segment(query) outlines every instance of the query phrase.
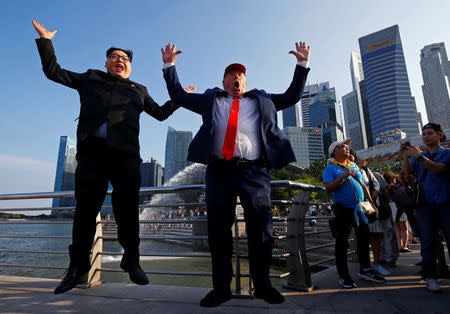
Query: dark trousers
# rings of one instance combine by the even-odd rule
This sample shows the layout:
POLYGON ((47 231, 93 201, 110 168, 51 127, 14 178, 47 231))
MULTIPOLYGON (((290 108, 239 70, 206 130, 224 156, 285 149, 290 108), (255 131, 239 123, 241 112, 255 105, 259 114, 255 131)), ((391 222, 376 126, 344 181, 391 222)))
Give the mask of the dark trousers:
POLYGON ((360 268, 370 268, 369 241, 369 233, 368 226, 360 217, 359 222, 359 226, 357 226, 354 216, 354 210, 350 208, 347 208, 338 203, 333 205, 332 208, 336 218, 337 231, 336 234, 335 250, 336 264, 338 275, 342 277, 348 275, 349 273, 347 262, 348 238, 350 234, 352 227, 354 228, 357 244, 357 252, 360 268))
POLYGON ((436 239, 441 228, 444 235, 448 248, 450 241, 450 203, 439 205, 433 205, 425 204, 417 209, 416 212, 418 219, 418 227, 420 235, 421 249, 421 254, 423 262, 423 269, 422 278, 436 278, 436 268, 437 270, 436 261, 436 239))
POLYGON ((252 165, 239 167, 222 164, 210 163, 207 168, 206 175, 206 193, 208 225, 208 238, 212 261, 212 277, 214 290, 229 291, 233 273, 232 260, 233 244, 231 227, 235 220, 235 209, 237 196, 239 196, 244 212, 248 242, 250 274, 256 290, 272 287, 269 276, 272 255, 273 227, 270 194, 270 174, 266 167, 259 165, 252 165))
POLYGON ((87 142, 78 145, 77 158, 78 163, 75 175, 75 188, 76 208, 73 222, 72 243, 69 248, 71 263, 83 269, 90 269, 89 257, 96 228, 96 219, 105 198, 109 180, 113 186, 112 201, 113 210, 118 229, 118 239, 124 250, 123 261, 130 264, 139 263, 139 216, 138 212, 140 179, 140 158, 133 156, 127 155, 119 151, 108 148, 102 140, 87 140, 87 142))

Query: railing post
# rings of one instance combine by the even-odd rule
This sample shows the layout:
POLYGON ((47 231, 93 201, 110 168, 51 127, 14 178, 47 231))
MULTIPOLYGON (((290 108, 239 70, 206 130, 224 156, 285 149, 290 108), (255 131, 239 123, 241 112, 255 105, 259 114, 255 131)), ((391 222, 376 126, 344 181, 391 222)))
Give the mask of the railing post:
POLYGON ((237 220, 238 218, 239 217, 235 216, 235 221, 234 225, 235 229, 235 246, 236 266, 235 286, 236 290, 235 293, 239 295, 240 293, 241 295, 241 284, 240 280, 241 276, 240 277, 241 272, 240 265, 240 257, 239 236, 240 236, 239 229, 239 224, 237 220))
POLYGON ((291 211, 288 217, 287 245, 287 249, 290 255, 287 259, 288 272, 290 272, 286 282, 283 286, 283 288, 301 291, 312 291, 311 275, 306 254, 304 228, 305 215, 310 197, 311 192, 307 190, 300 190, 298 194, 294 197, 291 211))
POLYGON ((90 258, 91 264, 91 268, 86 277, 86 281, 78 285, 79 288, 90 288, 96 286, 101 285, 101 273, 100 269, 102 268, 102 254, 100 254, 103 249, 102 228, 102 224, 100 223, 101 219, 101 215, 100 212, 96 218, 96 232, 94 236, 94 239, 92 248, 92 252, 90 258))

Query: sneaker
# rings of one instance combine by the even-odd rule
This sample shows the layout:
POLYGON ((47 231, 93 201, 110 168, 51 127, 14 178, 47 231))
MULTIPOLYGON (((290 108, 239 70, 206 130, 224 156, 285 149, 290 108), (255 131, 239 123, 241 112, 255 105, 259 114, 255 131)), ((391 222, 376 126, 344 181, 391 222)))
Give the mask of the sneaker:
POLYGON ((426 278, 425 281, 426 281, 427 289, 432 292, 437 292, 441 291, 440 285, 438 283, 434 278, 426 278))
POLYGON ((385 278, 379 275, 374 271, 371 269, 370 269, 366 271, 360 269, 359 276, 362 278, 368 281, 374 281, 372 282, 382 283, 386 282, 385 278))
POLYGON ((371 269, 380 275, 384 276, 389 275, 390 275, 390 272, 388 271, 380 265, 373 265, 371 269))
POLYGON ((350 289, 357 288, 357 286, 356 284, 350 276, 348 275, 349 276, 344 276, 340 278, 339 279, 339 283, 343 288, 350 289))

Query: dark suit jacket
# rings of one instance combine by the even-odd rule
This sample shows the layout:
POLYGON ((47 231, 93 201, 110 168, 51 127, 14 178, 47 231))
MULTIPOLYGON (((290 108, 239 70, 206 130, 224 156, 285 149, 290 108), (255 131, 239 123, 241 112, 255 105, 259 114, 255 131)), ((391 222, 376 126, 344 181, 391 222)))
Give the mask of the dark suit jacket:
POLYGON ((41 38, 36 41, 42 64, 44 74, 51 80, 77 90, 80 96, 81 105, 77 131, 77 139, 78 145, 88 138, 93 136, 100 125, 107 122, 107 132, 106 145, 126 153, 139 157, 139 117, 143 110, 153 117, 161 121, 166 119, 179 107, 173 101, 168 101, 161 107, 150 97, 146 88, 135 82, 113 76, 108 73, 98 70, 89 70, 84 73, 75 73, 61 68, 57 62, 51 40, 41 38))
MULTIPOLYGON (((277 110, 281 110, 293 105, 300 100, 309 69, 297 65, 295 71, 293 79, 288 89, 283 94, 269 94, 262 90, 251 90, 244 95, 256 99, 259 105, 261 120, 261 129, 263 153, 272 168, 280 169, 289 163, 295 161, 295 156, 288 139, 277 126, 277 110)), ((188 156, 188 160, 199 163, 208 164, 210 159, 213 124, 213 108, 215 98, 222 93, 226 96, 226 92, 219 88, 207 89, 204 94, 186 93, 179 82, 175 66, 171 66, 163 71, 170 97, 174 101, 187 109, 202 115, 203 123, 198 132, 190 144, 188 156)))

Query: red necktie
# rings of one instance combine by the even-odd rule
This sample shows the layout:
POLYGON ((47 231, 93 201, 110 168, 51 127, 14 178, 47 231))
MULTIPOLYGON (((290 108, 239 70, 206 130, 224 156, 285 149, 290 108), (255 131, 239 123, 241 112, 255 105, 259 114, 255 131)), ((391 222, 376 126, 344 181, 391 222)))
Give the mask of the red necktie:
POLYGON ((228 122, 222 153, 226 161, 227 160, 231 159, 234 155, 236 140, 237 129, 238 125, 239 103, 239 98, 235 97, 233 101, 228 122))

